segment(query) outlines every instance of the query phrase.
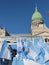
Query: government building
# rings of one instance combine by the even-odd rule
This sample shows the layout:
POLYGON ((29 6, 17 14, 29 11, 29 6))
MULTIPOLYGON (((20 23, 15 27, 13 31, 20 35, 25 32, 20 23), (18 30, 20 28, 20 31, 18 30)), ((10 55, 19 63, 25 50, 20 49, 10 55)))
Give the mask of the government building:
POLYGON ((32 13, 32 18, 31 22, 32 20, 30 28, 31 30, 30 34, 11 34, 7 32, 9 31, 5 31, 7 30, 1 27, 0 28, 0 43, 1 45, 3 40, 7 40, 8 43, 16 43, 16 41, 18 37, 22 39, 25 37, 29 38, 31 42, 31 37, 37 36, 41 36, 46 40, 44 41, 49 42, 49 29, 44 22, 43 18, 41 14, 38 10, 36 6, 35 9, 35 10, 33 14, 32 13))
MULTIPOLYGON (((20 42, 24 40, 24 39, 29 40, 33 45, 34 41, 34 37, 42 37, 48 45, 49 43, 49 29, 44 22, 44 20, 41 14, 38 10, 36 6, 35 9, 35 10, 32 15, 32 18, 31 22, 32 20, 30 28, 31 30, 30 34, 11 34, 7 32, 9 31, 5 31, 7 30, 1 27, 0 28, 0 51, 1 51, 4 40, 10 45, 15 45, 19 43, 17 42, 20 42)), ((7 52, 7 58, 5 59, 8 59, 9 54, 7 52)), ((24 52, 24 47, 23 50, 24 52)), ((10 64, 9 63, 9 65, 10 65, 10 64)))

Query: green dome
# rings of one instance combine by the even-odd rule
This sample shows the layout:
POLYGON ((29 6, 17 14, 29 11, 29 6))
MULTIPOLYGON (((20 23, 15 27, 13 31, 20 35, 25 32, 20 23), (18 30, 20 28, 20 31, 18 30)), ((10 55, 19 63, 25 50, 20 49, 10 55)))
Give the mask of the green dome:
POLYGON ((42 19, 42 14, 41 16, 40 11, 39 13, 36 6, 35 11, 32 16, 32 20, 37 19, 42 19))

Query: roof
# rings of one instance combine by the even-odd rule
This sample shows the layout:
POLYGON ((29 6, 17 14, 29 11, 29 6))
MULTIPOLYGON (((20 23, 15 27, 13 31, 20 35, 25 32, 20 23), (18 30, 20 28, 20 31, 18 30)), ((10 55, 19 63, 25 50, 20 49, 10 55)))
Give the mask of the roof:
POLYGON ((35 11, 32 16, 32 20, 37 19, 42 19, 42 15, 40 13, 37 9, 37 7, 35 7, 35 11))

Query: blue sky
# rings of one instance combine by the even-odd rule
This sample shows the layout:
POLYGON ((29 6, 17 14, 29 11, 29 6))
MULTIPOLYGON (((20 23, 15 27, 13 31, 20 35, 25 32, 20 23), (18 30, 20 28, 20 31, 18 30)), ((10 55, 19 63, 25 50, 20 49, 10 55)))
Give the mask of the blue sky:
POLYGON ((4 28, 6 28, 9 33, 16 33, 17 34, 22 33, 20 34, 24 33, 25 35, 25 33, 29 34, 30 32, 31 18, 35 8, 35 4, 37 3, 38 9, 42 15, 43 17, 44 22, 46 23, 47 27, 49 27, 49 16, 47 15, 49 11, 49 0, 0 0, 0 25, 4 28))

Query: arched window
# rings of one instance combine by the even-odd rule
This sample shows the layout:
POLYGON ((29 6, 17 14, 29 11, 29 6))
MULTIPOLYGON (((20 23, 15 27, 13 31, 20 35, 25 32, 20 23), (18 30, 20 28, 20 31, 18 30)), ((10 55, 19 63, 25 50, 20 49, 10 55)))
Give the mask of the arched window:
POLYGON ((49 42, 49 39, 47 38, 45 38, 45 42, 49 42))
POLYGON ((49 41, 48 40, 48 38, 45 38, 45 42, 49 41))

